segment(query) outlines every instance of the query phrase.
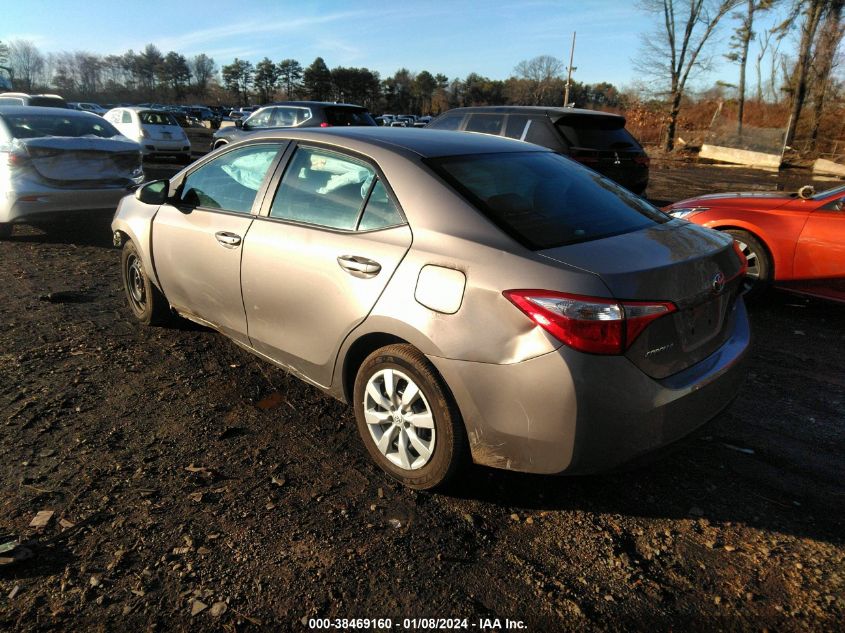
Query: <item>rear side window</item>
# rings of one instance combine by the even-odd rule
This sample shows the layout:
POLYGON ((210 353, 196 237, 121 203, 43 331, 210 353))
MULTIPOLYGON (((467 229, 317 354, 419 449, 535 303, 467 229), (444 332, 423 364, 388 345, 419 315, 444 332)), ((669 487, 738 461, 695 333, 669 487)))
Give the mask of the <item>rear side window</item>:
POLYGON ((358 230, 372 230, 394 226, 404 223, 404 219, 396 206, 390 198, 385 187, 381 181, 377 180, 372 189, 359 224, 358 230))
POLYGON ((132 123, 132 120, 131 115, 129 111, 123 110, 125 111, 122 111, 121 119, 121 123, 132 123))
POLYGON ((506 133, 508 137, 546 147, 558 151, 564 149, 562 141, 552 127, 549 118, 542 116, 516 115, 511 114, 508 119, 506 133))
POLYGON ((501 229, 529 249, 538 250, 587 241, 635 231, 659 223, 667 222, 670 218, 648 203, 595 172, 582 167, 570 160, 552 152, 531 152, 475 155, 439 158, 427 161, 444 179, 501 229))
POLYGON ((333 126, 373 126, 377 125, 375 121, 368 111, 349 108, 332 108, 330 107, 325 109, 326 122, 333 126))
POLYGON ((581 115, 569 115, 558 120, 555 124, 572 147, 587 148, 597 150, 611 150, 640 149, 640 145, 624 127, 624 119, 616 117, 581 115))
POLYGON ((494 135, 499 135, 502 129, 504 117, 502 114, 471 114, 464 131, 484 133, 494 135))
POLYGON ((374 170, 366 164, 342 155, 314 148, 299 148, 287 168, 271 207, 270 217, 296 221, 335 229, 354 230, 357 225, 360 213, 372 185, 375 175, 374 170))
POLYGON ((287 168, 271 207, 269 216, 334 229, 368 231, 404 224, 404 218, 388 194, 387 190, 371 166, 347 156, 315 148, 299 147, 287 168))
POLYGON ((448 130, 458 130, 464 115, 462 113, 457 115, 446 115, 433 121, 426 126, 427 127, 435 129, 448 130))

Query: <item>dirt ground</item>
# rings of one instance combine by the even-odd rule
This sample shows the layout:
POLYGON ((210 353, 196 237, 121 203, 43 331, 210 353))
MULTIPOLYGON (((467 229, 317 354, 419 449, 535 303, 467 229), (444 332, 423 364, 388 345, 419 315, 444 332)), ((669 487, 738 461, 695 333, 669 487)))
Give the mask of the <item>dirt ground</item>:
MULTIPOLYGON (((119 277, 119 252, 111 246, 107 216, 60 233, 25 229, 0 245, 0 533, 0 543, 18 537, 33 557, 0 567, 0 631, 83 630, 308 630, 308 618, 392 618, 392 630, 424 630, 405 618, 456 618, 470 630, 505 630, 505 618, 522 621, 527 630, 843 630, 845 605, 845 307, 774 293, 750 309, 754 340, 748 379, 737 401, 685 447, 649 466, 625 473, 579 478, 525 476, 475 467, 449 494, 422 494, 400 488, 372 466, 359 442, 350 409, 243 351, 217 333, 184 323, 164 328, 141 328, 130 319, 119 277), (43 509, 54 513, 43 529, 28 526, 43 509)), ((775 173, 657 161, 648 194, 660 204, 704 192, 807 184, 809 172, 775 173)), ((151 177, 168 173, 168 165, 149 168, 151 177)))

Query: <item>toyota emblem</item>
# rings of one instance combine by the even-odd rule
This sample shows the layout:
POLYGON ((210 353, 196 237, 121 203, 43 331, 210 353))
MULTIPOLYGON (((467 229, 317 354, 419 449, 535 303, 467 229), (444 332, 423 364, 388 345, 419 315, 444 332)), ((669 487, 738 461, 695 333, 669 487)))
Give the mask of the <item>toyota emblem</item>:
POLYGON ((718 295, 724 290, 725 284, 725 277, 723 273, 719 271, 712 279, 712 287, 713 293, 718 295))

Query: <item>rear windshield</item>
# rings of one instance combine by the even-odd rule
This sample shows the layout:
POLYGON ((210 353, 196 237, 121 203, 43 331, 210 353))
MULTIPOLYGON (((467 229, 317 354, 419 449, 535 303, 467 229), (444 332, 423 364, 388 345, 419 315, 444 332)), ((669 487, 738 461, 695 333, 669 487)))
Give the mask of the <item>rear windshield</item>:
POLYGON ((333 126, 376 126, 376 123, 368 111, 349 108, 325 108, 326 121, 333 126))
POLYGON ((116 128, 103 119, 89 115, 73 116, 63 116, 58 112, 56 115, 48 114, 6 114, 2 116, 13 137, 23 139, 55 136, 72 137, 95 136, 105 138, 111 138, 120 134, 116 128))
POLYGON ((558 120, 555 124, 567 140, 571 146, 575 147, 602 150, 639 149, 640 145, 636 141, 624 127, 624 119, 615 117, 580 115, 568 115, 558 120))
POLYGON ((164 125, 177 126, 178 124, 174 117, 169 112, 153 111, 142 111, 138 114, 142 124, 147 125, 164 125))
POLYGON ((670 217, 600 174, 584 168, 571 160, 553 152, 526 152, 461 156, 431 159, 427 162, 448 182, 502 230, 529 249, 539 250, 626 233, 669 221, 670 217))

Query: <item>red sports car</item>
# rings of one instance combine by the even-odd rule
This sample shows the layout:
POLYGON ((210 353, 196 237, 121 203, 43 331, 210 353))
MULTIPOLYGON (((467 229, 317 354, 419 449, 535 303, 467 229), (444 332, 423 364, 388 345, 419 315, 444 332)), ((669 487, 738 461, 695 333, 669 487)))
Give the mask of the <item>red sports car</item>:
POLYGON ((732 234, 748 259, 747 279, 752 293, 758 293, 770 284, 796 292, 845 303, 845 185, 819 193, 815 193, 811 187, 804 187, 797 193, 735 193, 707 195, 680 201, 668 206, 664 210, 673 216, 732 234))

